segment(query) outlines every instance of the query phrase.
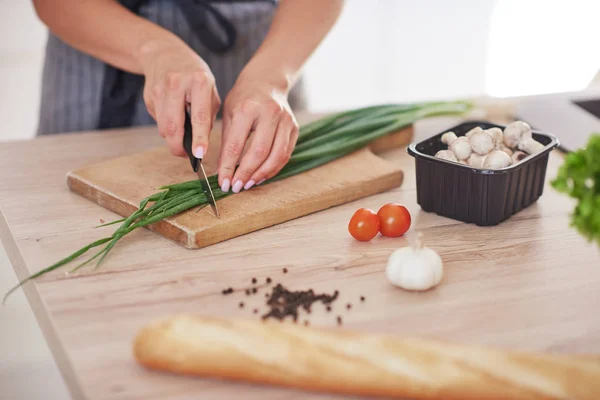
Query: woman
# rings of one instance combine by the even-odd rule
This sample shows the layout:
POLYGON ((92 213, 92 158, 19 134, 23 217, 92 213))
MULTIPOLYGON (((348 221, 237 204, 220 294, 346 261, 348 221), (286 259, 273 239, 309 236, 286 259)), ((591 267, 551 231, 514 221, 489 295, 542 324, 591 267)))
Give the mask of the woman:
POLYGON ((342 7, 342 0, 311 1, 307 0, 85 0, 34 0, 36 12, 50 30, 44 67, 39 135, 149 124, 155 122, 173 156, 186 156, 182 144, 185 107, 189 103, 193 134, 192 150, 198 159, 206 156, 212 124, 217 117, 222 118, 222 143, 218 166, 218 181, 223 191, 239 192, 274 176, 289 160, 298 136, 298 126, 291 109, 303 107, 298 81, 301 67, 336 22, 342 7), (251 133, 254 139, 242 158, 242 152, 251 133))

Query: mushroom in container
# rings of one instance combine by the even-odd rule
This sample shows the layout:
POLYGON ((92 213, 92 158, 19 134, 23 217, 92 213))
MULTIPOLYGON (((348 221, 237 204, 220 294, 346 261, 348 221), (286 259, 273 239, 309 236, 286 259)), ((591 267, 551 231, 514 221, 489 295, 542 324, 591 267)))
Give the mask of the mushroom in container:
POLYGON ((524 121, 514 121, 506 126, 504 131, 496 126, 485 130, 478 126, 470 130, 463 136, 457 137, 454 132, 446 132, 441 138, 442 143, 447 145, 448 149, 437 152, 435 157, 467 165, 475 168, 492 169, 500 169, 517 164, 529 156, 541 152, 545 148, 543 144, 533 139, 531 127, 524 121))

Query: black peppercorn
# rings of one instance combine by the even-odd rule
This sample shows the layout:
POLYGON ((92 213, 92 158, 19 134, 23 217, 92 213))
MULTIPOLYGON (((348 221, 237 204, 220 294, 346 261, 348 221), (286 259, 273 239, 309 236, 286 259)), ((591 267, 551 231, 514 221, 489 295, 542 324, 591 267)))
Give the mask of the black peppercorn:
POLYGON ((327 306, 326 309, 329 313, 332 309, 331 306, 327 306))
POLYGON ((250 290, 248 289, 246 289, 245 292, 246 295, 249 295, 250 294, 250 290))
POLYGON ((270 284, 272 281, 270 277, 267 277, 266 280, 267 284, 270 284))
POLYGON ((255 284, 257 283, 257 279, 256 278, 252 278, 252 283, 255 284))
POLYGON ((267 304, 271 309, 260 318, 264 319, 273 318, 282 321, 289 316, 295 321, 298 319, 300 308, 303 308, 307 313, 311 313, 311 308, 314 303, 319 301, 328 306, 337 299, 337 295, 320 294, 316 294, 313 289, 301 291, 291 291, 284 287, 280 284, 276 284, 273 288, 271 293, 265 296, 268 297, 267 304))
POLYGON ((252 291, 252 293, 257 293, 257 289, 255 288, 253 288, 252 291))
POLYGON ((287 268, 283 268, 283 273, 287 273, 288 271, 288 269, 287 268))
POLYGON ((342 318, 341 316, 337 316, 337 323, 338 325, 342 325, 342 318))
POLYGON ((346 307, 348 310, 351 309, 352 306, 349 302, 346 307))
POLYGON ((365 301, 365 297, 363 296, 360 297, 361 302, 364 302, 365 301))
POLYGON ((239 305, 240 308, 243 308, 244 307, 244 303, 242 302, 240 302, 239 305))

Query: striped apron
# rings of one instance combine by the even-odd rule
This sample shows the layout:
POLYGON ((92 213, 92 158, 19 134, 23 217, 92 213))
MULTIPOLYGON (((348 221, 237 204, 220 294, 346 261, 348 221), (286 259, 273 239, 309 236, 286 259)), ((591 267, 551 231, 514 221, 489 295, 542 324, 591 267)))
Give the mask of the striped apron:
MULTIPOLYGON (((108 66, 103 62, 83 52, 76 50, 51 33, 49 33, 45 51, 45 58, 43 70, 41 101, 37 135, 42 135, 104 129, 101 119, 103 104, 103 92, 108 66)), ((217 52, 209 50, 192 27, 176 0, 148 0, 142 2, 137 14, 161 26, 177 35, 202 57, 209 66, 215 78, 220 98, 224 101, 239 74, 263 41, 269 29, 276 7, 273 3, 268 1, 250 2, 238 2, 218 1, 210 4, 235 27, 236 38, 232 48, 225 52, 217 52)), ((143 86, 133 100, 132 113, 125 126, 155 125, 156 123, 147 111, 142 94, 143 86)), ((305 108, 305 101, 301 79, 290 92, 289 103, 293 110, 297 111, 305 108)))

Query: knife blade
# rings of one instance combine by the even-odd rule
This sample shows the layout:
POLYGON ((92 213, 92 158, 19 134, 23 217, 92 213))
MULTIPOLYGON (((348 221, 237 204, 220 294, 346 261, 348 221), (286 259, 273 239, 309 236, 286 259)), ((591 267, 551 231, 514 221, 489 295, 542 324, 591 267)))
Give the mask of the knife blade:
POLYGON ((195 157, 192 148, 192 129, 191 120, 188 107, 186 106, 185 116, 183 146, 189 158, 192 167, 195 173, 196 172, 202 188, 216 217, 219 218, 219 213, 215 198, 203 165, 202 160, 195 157))

